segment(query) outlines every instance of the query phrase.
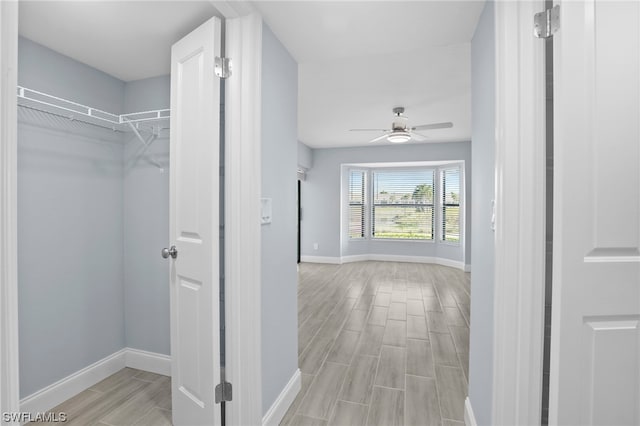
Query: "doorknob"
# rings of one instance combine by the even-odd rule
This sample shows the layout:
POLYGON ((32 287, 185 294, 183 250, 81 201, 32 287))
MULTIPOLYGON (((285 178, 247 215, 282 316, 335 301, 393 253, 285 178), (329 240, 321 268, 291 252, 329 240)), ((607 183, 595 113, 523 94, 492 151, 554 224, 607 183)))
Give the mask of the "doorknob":
POLYGON ((175 246, 176 245, 174 245, 169 248, 163 248, 161 252, 162 257, 166 259, 170 256, 174 259, 177 258, 178 252, 175 246))

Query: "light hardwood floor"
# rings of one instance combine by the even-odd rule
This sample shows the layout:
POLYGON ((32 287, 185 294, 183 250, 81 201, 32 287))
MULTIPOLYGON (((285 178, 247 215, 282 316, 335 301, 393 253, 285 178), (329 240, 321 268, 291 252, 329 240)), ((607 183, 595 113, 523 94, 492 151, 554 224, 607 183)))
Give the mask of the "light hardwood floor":
POLYGON ((469 318, 469 274, 454 269, 436 265, 386 262, 360 262, 339 265, 301 264, 299 272, 298 303, 299 319, 299 364, 302 375, 302 389, 280 425, 385 425, 435 425, 450 426, 463 424, 463 410, 468 384, 469 318))
MULTIPOLYGON (((350 426, 355 425, 459 426, 463 424, 463 404, 467 392, 469 333, 469 275, 454 269, 435 265, 383 262, 361 262, 339 265, 300 264, 298 293, 299 329, 299 365, 302 372, 302 389, 280 425, 350 426)), ((51 410, 55 413, 66 412, 69 426, 125 426, 171 426, 171 381, 168 377, 129 368, 125 368, 51 410)))
MULTIPOLYGON (((67 421, 63 424, 73 426, 86 426, 90 425, 103 426, 171 426, 171 381, 169 377, 129 368, 125 368, 49 411, 56 413, 66 413, 67 421)), ((42 425, 44 423, 35 423, 30 424, 42 425)), ((50 423, 52 425, 61 423, 50 423)))

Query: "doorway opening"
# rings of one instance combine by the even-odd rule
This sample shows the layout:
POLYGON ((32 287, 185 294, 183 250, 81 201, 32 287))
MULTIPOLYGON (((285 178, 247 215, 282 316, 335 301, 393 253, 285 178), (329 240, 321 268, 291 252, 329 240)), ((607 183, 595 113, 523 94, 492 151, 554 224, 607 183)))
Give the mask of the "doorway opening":
MULTIPOLYGON (((393 424, 401 415, 408 424, 436 424, 444 420, 463 421, 468 382, 470 286, 470 274, 464 271, 464 264, 437 258, 437 249, 441 246, 440 256, 451 252, 463 256, 468 229, 465 217, 467 211, 465 161, 361 163, 326 164, 344 150, 320 152, 314 149, 313 165, 307 177, 309 185, 303 201, 305 216, 302 262, 299 266, 298 302, 298 357, 303 387, 282 422, 286 424, 319 419, 331 424, 370 423, 393 424), (316 247, 309 244, 309 235, 322 236, 308 227, 326 217, 335 203, 341 205, 339 227, 330 229, 341 235, 342 257, 308 256, 316 247), (322 175, 324 170, 340 171, 338 181, 322 175), (333 203, 328 202, 325 194, 338 194, 333 203)), ((458 145, 450 155, 470 155, 470 146, 458 145)), ((351 150, 353 158, 372 154, 365 148, 351 150)), ((317 249, 324 249, 326 239, 318 242, 317 249)), ((430 148, 414 146, 406 150, 426 150, 430 148)))
MULTIPOLYGON (((79 3, 51 2, 46 5, 25 2, 20 4, 18 92, 18 242, 21 404, 24 412, 66 411, 67 420, 88 423, 106 421, 110 424, 125 412, 155 424, 171 424, 171 356, 170 308, 169 261, 189 255, 179 247, 160 251, 169 242, 170 210, 170 163, 175 161, 169 143, 171 107, 169 61, 172 45, 219 13, 207 2, 194 3, 166 2, 150 10, 139 3, 79 3), (137 43, 130 43, 139 49, 136 58, 114 59, 126 47, 113 40, 127 31, 115 28, 131 19, 148 20, 151 14, 158 18, 152 25, 162 27, 150 41, 163 49, 159 57, 151 46, 146 53, 137 43), (54 21, 63 28, 91 35, 83 41, 65 39, 66 31, 55 31, 45 23, 54 21), (118 47, 102 46, 104 61, 89 50, 101 50, 88 40, 108 40, 118 47), (99 15, 101 22, 90 22, 99 15), (107 405, 114 410, 100 410, 107 405)), ((180 285, 195 292, 204 285, 182 271, 180 285)), ((210 390, 187 389, 195 400, 201 391, 213 393, 213 385, 210 390)), ((180 334, 183 346, 194 336, 180 334)), ((182 213, 182 224, 196 223, 182 213)), ((202 239, 204 234, 190 233, 191 240, 202 239)), ((218 275, 214 275, 215 297, 218 292, 218 275)))

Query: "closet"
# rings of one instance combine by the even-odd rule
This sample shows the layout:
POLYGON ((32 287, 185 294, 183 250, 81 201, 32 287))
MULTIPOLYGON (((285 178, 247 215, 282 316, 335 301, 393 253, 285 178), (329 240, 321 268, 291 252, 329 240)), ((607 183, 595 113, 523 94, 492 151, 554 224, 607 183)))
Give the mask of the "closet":
MULTIPOLYGON (((139 363, 153 372, 167 375, 171 372, 169 262, 161 257, 161 249, 169 244, 170 150, 170 80, 168 62, 165 72, 125 81, 45 46, 49 41, 28 21, 51 14, 59 18, 68 10, 84 9, 82 13, 71 13, 68 20, 57 20, 48 29, 72 27, 83 12, 88 19, 108 20, 115 34, 122 28, 124 16, 133 10, 141 20, 159 16, 155 25, 161 47, 169 52, 173 43, 216 14, 210 3, 170 4, 115 2, 111 5, 99 4, 94 7, 111 10, 112 14, 88 13, 92 3, 56 2, 35 5, 24 2, 21 6, 18 72, 18 265, 20 397, 27 408, 52 408, 45 405, 70 397, 86 383, 88 370, 108 376, 119 358, 126 359, 127 365, 139 363), (164 34, 162 18, 182 21, 182 29, 171 28, 176 34, 164 34), (140 14, 142 7, 148 7, 148 15, 140 14), (187 15, 184 19, 175 17, 180 13, 187 15), (29 39, 35 33, 38 40, 29 39)), ((104 25, 97 25, 96 33, 78 34, 88 44, 105 37, 117 41, 118 37, 103 31, 104 25)), ((62 38, 52 35, 52 45, 62 38)))

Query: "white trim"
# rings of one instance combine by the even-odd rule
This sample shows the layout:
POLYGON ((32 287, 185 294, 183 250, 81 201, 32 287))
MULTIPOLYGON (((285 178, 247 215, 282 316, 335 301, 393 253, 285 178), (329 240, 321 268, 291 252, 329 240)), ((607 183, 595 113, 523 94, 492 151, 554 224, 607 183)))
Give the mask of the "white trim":
MULTIPOLYGON (((341 264, 346 263, 350 263, 364 261, 372 260, 368 254, 364 254, 362 255, 357 255, 343 256, 339 258, 336 259, 338 259, 337 263, 341 264)), ((317 262, 320 263, 325 263, 323 262, 317 262)), ((302 261, 302 256, 301 259, 302 261)))
MULTIPOLYGON (((227 329, 234 330, 227 342, 227 374, 235 383, 234 401, 227 404, 228 420, 234 424, 258 424, 262 417, 261 395, 260 276, 260 229, 258 224, 260 188, 261 103, 262 21, 258 15, 245 16, 254 9, 249 2, 211 1, 226 18, 238 18, 236 26, 233 19, 227 19, 228 26, 239 28, 234 36, 240 36, 240 45, 236 45, 234 59, 234 78, 227 79, 227 92, 234 101, 227 101, 227 133, 228 137, 227 190, 227 218, 238 218, 238 224, 250 224, 227 228, 228 241, 236 241, 237 245, 227 248, 227 278, 228 292, 227 329)), ((17 152, 16 148, 17 120, 17 103, 16 96, 17 76, 18 2, 0 2, 0 280, 0 407, 0 412, 18 412, 19 406, 17 301, 16 176, 17 152)), ((227 53, 234 51, 233 38, 228 37, 227 53)))
POLYGON ((20 400, 20 411, 34 414, 45 412, 76 395, 124 368, 128 367, 163 375, 171 376, 171 356, 130 348, 124 348, 36 392, 31 395, 20 400))
POLYGON ((423 263, 435 264, 454 268, 464 270, 464 263, 462 262, 444 258, 437 257, 417 256, 404 256, 396 255, 374 254, 369 254, 369 260, 378 261, 400 262, 423 263))
POLYGON ((127 349, 125 348, 114 353, 36 392, 20 401, 20 411, 32 413, 32 414, 45 412, 83 391, 122 369, 126 366, 125 362, 127 349))
POLYGON ((477 426, 477 422, 475 418, 469 397, 468 396, 465 400, 464 413, 464 420, 465 426, 477 426))
MULTIPOLYGON (((301 255, 301 262, 308 263, 313 263, 334 264, 341 264, 342 262, 340 257, 313 256, 301 255)), ((367 259, 362 259, 365 260, 367 259)))
POLYGON ((256 12, 255 8, 250 2, 243 0, 208 0, 220 13, 224 18, 228 19, 239 18, 256 12))
MULTIPOLYGON (((346 253, 350 244, 361 245, 382 242, 398 242, 412 244, 431 244, 452 247, 461 252, 464 258, 466 250, 466 160, 452 160, 444 162, 411 162, 412 166, 388 166, 372 167, 372 164, 385 164, 383 163, 341 163, 340 168, 340 177, 341 183, 340 190, 341 210, 340 223, 340 241, 341 253, 346 253), (432 239, 377 238, 372 235, 374 187, 372 183, 373 175, 382 171, 403 171, 405 170, 427 170, 433 172, 433 183, 434 199, 432 205, 434 212, 433 234, 432 239), (456 242, 443 240, 442 223, 443 211, 442 188, 442 171, 457 169, 460 176, 460 240, 456 242), (364 210, 364 238, 350 238, 347 231, 349 227, 349 206, 350 176, 351 172, 360 172, 364 173, 365 199, 363 204, 364 210)), ((464 265, 452 265, 464 271, 464 265)), ((390 163, 396 165, 401 165, 406 163, 390 163)), ((318 263, 328 263, 325 261, 318 261, 318 263)), ((412 263, 414 260, 405 260, 412 263)), ((448 263, 444 266, 453 266, 448 263)), ((426 263, 439 263, 429 261, 426 263)))
POLYGON ((543 0, 527 2, 495 2, 496 42, 496 187, 495 273, 494 308, 493 398, 491 424, 540 424, 541 414, 544 306, 545 238, 545 97, 544 41, 532 36, 532 16, 546 7, 543 0))
POLYGON ((383 254, 363 254, 359 255, 354 255, 338 257, 312 256, 301 255, 301 261, 305 263, 340 264, 367 261, 378 261, 399 262, 435 264, 454 268, 462 270, 466 272, 470 272, 470 265, 466 265, 462 262, 444 258, 437 257, 417 256, 389 255, 383 254))
POLYGON ((226 404, 227 423, 236 425, 256 425, 262 421, 261 316, 261 229, 260 220, 262 127, 261 122, 262 100, 262 20, 258 14, 245 16, 226 20, 226 56, 233 58, 233 75, 225 81, 226 185, 225 215, 228 221, 225 228, 226 260, 225 271, 226 329, 231 331, 226 335, 226 380, 233 383, 233 401, 226 404))
POLYGON ((16 97, 17 75, 18 15, 18 2, 8 1, 0 1, 0 378, 0 413, 9 412, 19 412, 19 379, 17 273, 17 116, 17 101, 16 97))
POLYGON ((299 369, 297 369, 287 384, 269 409, 262 418, 262 426, 277 426, 284 417, 287 411, 295 399, 301 389, 301 373, 299 369))
POLYGON ((128 367, 163 375, 167 376, 171 376, 171 357, 168 355, 160 354, 132 348, 126 348, 125 355, 125 365, 128 367))

